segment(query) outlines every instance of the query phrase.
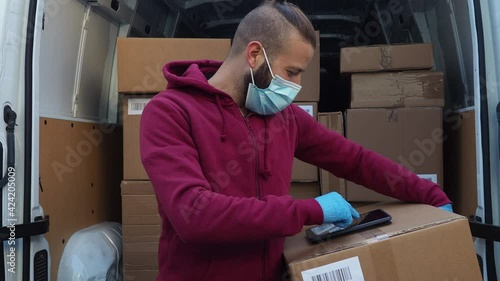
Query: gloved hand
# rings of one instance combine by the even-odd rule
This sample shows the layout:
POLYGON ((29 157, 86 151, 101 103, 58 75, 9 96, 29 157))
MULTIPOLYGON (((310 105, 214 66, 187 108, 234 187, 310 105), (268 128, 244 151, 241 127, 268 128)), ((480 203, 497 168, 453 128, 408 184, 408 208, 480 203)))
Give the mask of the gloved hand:
POLYGON ((339 194, 336 192, 333 192, 320 196, 314 199, 318 202, 322 209, 324 214, 324 223, 333 223, 337 226, 343 228, 347 227, 353 222, 353 217, 357 219, 360 217, 358 212, 339 194))
POLYGON ((453 213, 453 209, 451 204, 448 204, 438 207, 439 208, 446 211, 453 213))

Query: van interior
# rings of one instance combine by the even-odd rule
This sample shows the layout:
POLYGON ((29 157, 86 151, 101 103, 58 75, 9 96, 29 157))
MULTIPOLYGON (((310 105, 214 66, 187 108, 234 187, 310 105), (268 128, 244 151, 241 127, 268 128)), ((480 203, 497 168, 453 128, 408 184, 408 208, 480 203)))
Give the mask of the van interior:
MULTIPOLYGON (((45 236, 50 244, 52 280, 56 280, 57 270, 66 243, 77 230, 105 221, 121 221, 120 185, 123 162, 122 151, 121 98, 117 91, 116 66, 117 37, 216 38, 232 38, 238 24, 247 13, 258 5, 260 1, 218 0, 45 0, 39 51, 40 165, 40 203, 51 220, 51 229, 45 236), (102 145, 81 145, 82 133, 89 132, 97 127, 112 128, 112 133, 103 135, 102 145)), ((476 250, 484 280, 496 280, 500 273, 500 245, 489 238, 488 233, 496 233, 497 240, 500 221, 499 165, 497 108, 499 91, 500 39, 500 5, 494 0, 354 0, 319 1, 290 0, 304 11, 320 34, 320 62, 321 68, 319 112, 345 111, 350 105, 350 77, 340 73, 340 50, 344 47, 383 44, 432 43, 435 57, 435 69, 445 73, 445 105, 443 114, 448 137, 444 144, 444 190, 455 203, 454 209, 478 225, 474 230, 476 250), (460 118, 460 126, 454 127, 460 118)), ((89 140, 100 139, 95 136, 88 136, 89 140)))

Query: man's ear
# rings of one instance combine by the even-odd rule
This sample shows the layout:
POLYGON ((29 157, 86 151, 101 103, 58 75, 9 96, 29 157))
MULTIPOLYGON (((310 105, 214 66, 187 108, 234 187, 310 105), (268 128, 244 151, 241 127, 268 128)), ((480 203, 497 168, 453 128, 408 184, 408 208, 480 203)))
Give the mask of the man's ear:
POLYGON ((262 46, 259 41, 252 41, 247 45, 246 54, 246 59, 249 66, 249 67, 253 69, 261 64, 263 59, 262 46))

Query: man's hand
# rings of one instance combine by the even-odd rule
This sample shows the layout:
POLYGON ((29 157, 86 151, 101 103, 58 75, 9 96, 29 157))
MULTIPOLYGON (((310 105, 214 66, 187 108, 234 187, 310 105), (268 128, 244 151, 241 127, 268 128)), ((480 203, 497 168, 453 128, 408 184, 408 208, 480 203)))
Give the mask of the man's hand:
POLYGON ((360 217, 358 212, 339 194, 336 192, 333 192, 320 196, 314 199, 318 202, 322 209, 324 214, 324 223, 333 223, 337 226, 343 228, 348 227, 352 222, 354 218, 358 219, 360 217))
POLYGON ((453 213, 453 209, 451 204, 448 204, 438 207, 439 208, 446 211, 451 212, 453 213))

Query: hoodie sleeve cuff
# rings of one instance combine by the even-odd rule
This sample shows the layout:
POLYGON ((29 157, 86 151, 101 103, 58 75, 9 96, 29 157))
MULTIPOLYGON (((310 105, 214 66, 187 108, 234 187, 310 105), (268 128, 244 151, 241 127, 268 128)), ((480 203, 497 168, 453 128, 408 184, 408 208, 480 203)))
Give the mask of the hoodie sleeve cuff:
POLYGON ((323 211, 321 207, 318 202, 314 199, 305 199, 301 200, 296 201, 303 215, 303 224, 306 225, 317 225, 322 224, 324 220, 324 216, 323 211))

